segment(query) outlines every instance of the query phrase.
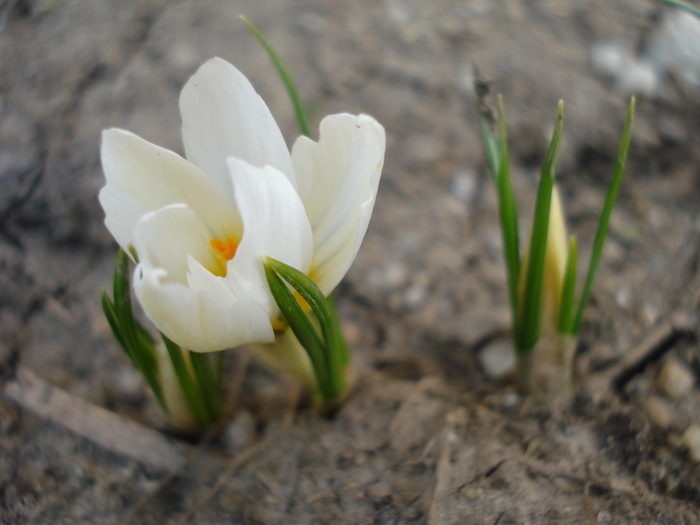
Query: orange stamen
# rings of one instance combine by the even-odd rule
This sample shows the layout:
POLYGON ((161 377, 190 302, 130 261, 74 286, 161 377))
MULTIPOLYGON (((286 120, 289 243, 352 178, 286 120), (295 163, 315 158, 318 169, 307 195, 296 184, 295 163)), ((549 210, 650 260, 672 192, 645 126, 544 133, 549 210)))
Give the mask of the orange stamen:
POLYGON ((228 261, 234 258, 239 244, 235 242, 232 237, 229 236, 228 241, 225 242, 218 239, 211 239, 210 242, 211 247, 228 261))

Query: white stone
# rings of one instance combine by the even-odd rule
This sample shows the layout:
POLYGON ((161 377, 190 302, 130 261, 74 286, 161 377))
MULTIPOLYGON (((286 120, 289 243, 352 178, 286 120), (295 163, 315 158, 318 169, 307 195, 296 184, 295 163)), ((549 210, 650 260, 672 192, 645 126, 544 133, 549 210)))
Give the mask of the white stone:
POLYGON ((493 379, 500 379, 513 372, 515 367, 515 357, 512 342, 506 339, 497 339, 486 346, 479 354, 479 361, 486 374, 493 379))

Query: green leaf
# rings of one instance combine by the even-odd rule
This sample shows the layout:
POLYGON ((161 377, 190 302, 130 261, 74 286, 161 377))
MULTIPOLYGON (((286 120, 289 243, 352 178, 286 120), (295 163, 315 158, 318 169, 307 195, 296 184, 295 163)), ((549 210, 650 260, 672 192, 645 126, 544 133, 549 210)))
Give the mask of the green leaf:
POLYGON ((212 421, 216 421, 219 417, 222 411, 221 398, 216 373, 213 367, 208 353, 201 353, 189 351, 189 355, 197 382, 200 388, 204 402, 212 418, 212 421))
POLYGON ((161 333, 161 336, 165 344, 167 350, 177 378, 182 391, 188 404, 200 426, 204 428, 214 422, 215 418, 209 409, 203 398, 202 393, 197 384, 186 361, 184 350, 161 333))
POLYGON ((544 274, 544 267, 548 233, 549 218, 556 166, 559 154, 563 129, 563 102, 559 101, 557 120, 550 146, 542 170, 535 208, 524 292, 522 302, 520 326, 516 326, 517 332, 516 352, 529 352, 534 346, 539 338, 540 308, 544 274))
POLYGON ((571 333, 573 336, 579 333, 584 310, 589 298, 593 281, 600 259, 609 224, 610 217, 616 200, 624 171, 626 159, 631 138, 635 105, 635 99, 633 96, 629 101, 628 111, 614 173, 613 178, 609 187, 596 234, 586 279, 579 302, 571 333))
POLYGON ((507 129, 502 99, 499 95, 498 101, 499 107, 499 140, 501 147, 501 157, 499 162, 500 170, 497 181, 497 189, 499 201, 500 222, 502 233, 503 243, 513 323, 515 333, 520 323, 520 317, 517 306, 517 293, 520 268, 520 253, 517 208, 510 176, 510 167, 508 150, 507 129))
POLYGON ((569 240, 569 245, 565 275, 561 299, 559 321, 559 332, 562 334, 570 334, 573 323, 573 310, 577 268, 577 244, 575 236, 571 236, 569 240))
POLYGON ((498 96, 498 118, 495 117, 493 111, 485 101, 490 91, 489 84, 481 77, 478 68, 473 64, 474 88, 477 104, 477 112, 480 129, 488 164, 496 189, 499 205, 499 213, 507 280, 511 307, 511 312, 515 335, 519 321, 517 291, 520 268, 520 255, 518 217, 515 198, 510 175, 510 169, 506 121, 502 98, 498 96))
POLYGON ((142 374, 163 409, 167 412, 167 408, 162 391, 154 340, 141 324, 133 316, 130 297, 129 258, 121 248, 117 254, 113 285, 114 301, 110 300, 105 290, 101 297, 102 308, 115 337, 133 364, 142 374))
POLYGON ((684 0, 657 0, 660 2, 665 4, 683 9, 687 11, 696 16, 700 17, 700 7, 696 3, 684 0))
POLYGON ((109 324, 113 334, 122 348, 135 366, 136 364, 133 360, 129 347, 126 343, 123 336, 117 315, 116 315, 114 303, 110 300, 106 290, 103 289, 101 297, 101 302, 104 314, 109 324))
POLYGON ((240 15, 241 20, 244 22, 266 51, 273 64, 276 68, 284 84, 293 105, 300 131, 304 136, 311 137, 307 114, 295 83, 290 73, 284 64, 281 58, 275 49, 258 29, 255 25, 242 15, 240 15))
POLYGON ((264 258, 264 265, 265 274, 273 296, 282 314, 302 346, 307 352, 313 367, 321 396, 325 400, 333 399, 333 393, 326 362, 324 342, 288 287, 270 263, 274 259, 264 258))
MULTIPOLYGON (((345 387, 344 374, 344 365, 348 357, 337 314, 332 304, 328 301, 315 283, 304 273, 292 267, 270 257, 265 257, 263 261, 264 265, 275 273, 290 285, 309 304, 319 323, 323 338, 322 349, 327 378, 330 383, 330 391, 326 401, 333 401, 342 395, 345 387)), ((276 290, 273 295, 277 301, 276 290)), ((300 343, 304 344, 300 339, 300 343)))

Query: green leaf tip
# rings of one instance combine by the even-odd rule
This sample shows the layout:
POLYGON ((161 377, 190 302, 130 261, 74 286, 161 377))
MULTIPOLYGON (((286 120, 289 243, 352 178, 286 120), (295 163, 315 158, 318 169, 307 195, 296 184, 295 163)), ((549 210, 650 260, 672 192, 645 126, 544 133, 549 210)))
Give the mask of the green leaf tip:
POLYGON ((304 136, 311 137, 310 127, 308 121, 308 115, 300 96, 296 85, 291 74, 276 50, 257 27, 242 14, 238 16, 246 25, 251 32, 266 51, 270 59, 277 70, 286 89, 292 103, 295 113, 300 131, 304 136))
POLYGON ((601 256, 603 247, 607 233, 612 212, 619 190, 625 166, 632 134, 633 122, 636 101, 635 97, 631 97, 629 104, 620 146, 613 176, 608 190, 596 233, 586 278, 581 296, 579 301, 570 334, 574 335, 579 332, 585 308, 589 298, 594 278, 601 256))

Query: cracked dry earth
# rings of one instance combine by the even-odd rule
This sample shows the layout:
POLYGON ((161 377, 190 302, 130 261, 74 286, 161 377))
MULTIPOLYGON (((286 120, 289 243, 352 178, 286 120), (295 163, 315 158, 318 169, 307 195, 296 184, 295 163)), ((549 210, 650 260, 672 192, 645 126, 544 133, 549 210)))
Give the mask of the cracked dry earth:
POLYGON ((488 368, 484 356, 507 341, 508 312, 495 197, 485 167, 471 96, 470 57, 474 57, 506 101, 517 195, 526 220, 559 97, 567 103, 564 145, 558 174, 569 223, 587 257, 617 147, 628 95, 590 66, 590 49, 602 42, 617 42, 631 50, 644 49, 672 12, 650 1, 480 0, 234 1, 0 0, 0 254, 0 522, 10 524, 308 524, 694 524, 700 522, 700 476, 688 430, 700 423, 700 354, 697 341, 700 280, 700 156, 696 140, 700 126, 699 95, 673 70, 660 78, 656 91, 640 98, 628 169, 583 329, 577 368, 582 375, 571 403, 555 408, 546 399, 518 397, 508 377, 488 368), (109 283, 116 247, 104 226, 96 195, 103 183, 98 154, 100 129, 124 127, 159 145, 181 152, 177 98, 183 83, 205 59, 219 55, 242 69, 263 96, 291 143, 296 134, 293 110, 266 56, 237 17, 244 12, 281 50, 317 123, 322 115, 341 111, 370 113, 387 127, 387 158, 373 220, 359 256, 337 295, 346 334, 355 355, 359 378, 355 391, 333 420, 319 418, 292 383, 263 369, 245 350, 228 352, 225 389, 232 408, 230 423, 218 434, 196 443, 169 434, 159 410, 111 336, 98 304, 99 291, 109 283))

